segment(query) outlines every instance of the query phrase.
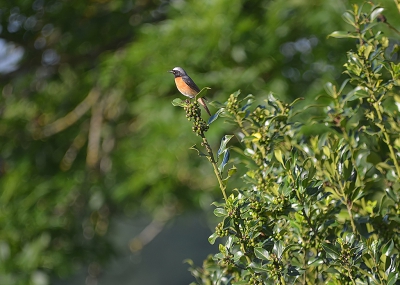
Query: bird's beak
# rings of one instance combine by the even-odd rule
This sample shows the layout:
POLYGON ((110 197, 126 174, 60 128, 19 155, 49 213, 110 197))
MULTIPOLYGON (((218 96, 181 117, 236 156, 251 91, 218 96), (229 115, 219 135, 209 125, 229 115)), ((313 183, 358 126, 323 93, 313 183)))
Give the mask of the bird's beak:
POLYGON ((167 72, 172 73, 173 73, 173 70, 170 70, 167 72))

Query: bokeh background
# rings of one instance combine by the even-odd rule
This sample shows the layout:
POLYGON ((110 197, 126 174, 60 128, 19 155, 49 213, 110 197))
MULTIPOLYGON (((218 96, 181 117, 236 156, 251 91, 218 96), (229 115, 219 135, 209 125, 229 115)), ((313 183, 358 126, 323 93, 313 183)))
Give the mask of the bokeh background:
MULTIPOLYGON (((261 103, 269 92, 288 102, 302 96, 307 104, 318 95, 324 93, 323 86, 328 80, 340 84, 347 51, 354 47, 355 41, 326 38, 332 31, 352 29, 340 17, 356 1, 334 0, 205 0, 201 1, 111 0, 13 0, 0 3, 0 284, 187 284, 193 281, 183 260, 190 257, 198 265, 214 248, 206 242, 215 224, 212 215, 212 201, 222 199, 211 166, 188 148, 200 140, 193 134, 182 109, 171 106, 171 100, 180 96, 168 71, 176 66, 184 67, 200 88, 207 86, 212 88, 208 94, 209 101, 225 101, 232 92, 241 89, 243 94, 253 94, 261 103)), ((209 131, 209 140, 216 149, 222 136, 234 132, 229 125, 217 121, 209 131)), ((393 0, 382 0, 388 22, 399 29, 398 11, 393 0)), ((388 31, 387 25, 382 24, 381 30, 388 31)))

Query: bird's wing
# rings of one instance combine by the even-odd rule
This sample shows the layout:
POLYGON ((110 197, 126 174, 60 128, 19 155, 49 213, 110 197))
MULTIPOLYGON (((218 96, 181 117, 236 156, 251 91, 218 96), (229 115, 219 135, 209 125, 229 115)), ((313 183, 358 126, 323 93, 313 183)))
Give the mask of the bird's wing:
POLYGON ((200 92, 200 89, 199 88, 189 76, 182 76, 183 81, 192 89, 196 91, 196 92, 200 92))

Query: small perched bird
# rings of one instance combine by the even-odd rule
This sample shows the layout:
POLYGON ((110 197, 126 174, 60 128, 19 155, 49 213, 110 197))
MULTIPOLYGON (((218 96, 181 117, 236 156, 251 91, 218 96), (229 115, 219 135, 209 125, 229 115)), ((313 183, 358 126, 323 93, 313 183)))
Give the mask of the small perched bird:
MULTIPOLYGON (((183 68, 179 67, 176 67, 169 71, 167 71, 175 75, 175 81, 178 91, 189 98, 194 98, 200 91, 199 87, 195 84, 193 80, 189 77, 183 68)), ((198 98, 197 101, 198 101, 200 105, 202 105, 209 115, 211 116, 211 114, 207 106, 204 98, 198 98)))

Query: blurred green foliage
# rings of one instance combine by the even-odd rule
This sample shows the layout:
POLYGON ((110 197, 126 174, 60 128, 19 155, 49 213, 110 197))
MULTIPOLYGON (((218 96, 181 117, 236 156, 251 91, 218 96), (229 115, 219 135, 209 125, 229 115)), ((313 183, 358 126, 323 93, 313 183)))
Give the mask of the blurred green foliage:
MULTIPOLYGON (((260 102, 272 90, 285 99, 303 96, 309 101, 322 91, 325 80, 339 79, 344 55, 352 43, 325 39, 332 30, 347 30, 340 17, 349 5, 347 1, 226 1, 153 1, 111 0, 78 1, 15 0, 0 4, 0 18, 3 61, 11 61, 0 78, 0 283, 5 284, 48 284, 51 276, 66 276, 81 265, 91 263, 93 268, 108 260, 114 249, 108 240, 112 232, 112 218, 122 214, 133 215, 142 212, 154 215, 155 219, 171 218, 188 207, 207 207, 216 194, 216 183, 209 165, 193 158, 187 147, 196 141, 187 131, 189 124, 177 109, 170 106, 171 97, 177 94, 171 76, 165 72, 175 66, 184 66, 199 86, 211 86, 210 100, 220 100, 237 88, 256 93, 260 102)), ((215 126, 209 133, 211 144, 218 144, 222 126, 215 122, 215 126)), ((398 17, 393 1, 384 1, 388 8, 385 14, 389 22, 398 17)))

